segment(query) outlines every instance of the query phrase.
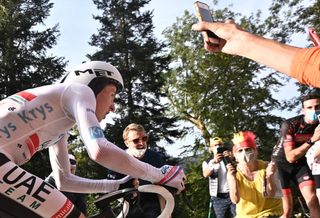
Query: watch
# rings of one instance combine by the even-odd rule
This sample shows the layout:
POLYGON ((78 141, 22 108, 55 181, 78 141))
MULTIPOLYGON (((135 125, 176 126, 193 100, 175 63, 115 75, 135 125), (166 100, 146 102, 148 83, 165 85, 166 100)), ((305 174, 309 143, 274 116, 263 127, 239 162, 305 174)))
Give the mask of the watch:
POLYGON ((311 137, 306 143, 310 145, 314 145, 315 143, 316 142, 312 142, 311 139, 311 137))

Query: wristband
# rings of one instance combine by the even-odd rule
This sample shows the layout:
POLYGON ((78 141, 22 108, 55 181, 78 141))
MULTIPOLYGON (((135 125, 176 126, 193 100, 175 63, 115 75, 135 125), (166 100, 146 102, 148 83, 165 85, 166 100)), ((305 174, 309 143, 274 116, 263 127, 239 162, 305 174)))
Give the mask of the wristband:
POLYGON ((312 142, 311 139, 311 137, 306 143, 312 146, 313 144, 314 146, 315 142, 312 142))

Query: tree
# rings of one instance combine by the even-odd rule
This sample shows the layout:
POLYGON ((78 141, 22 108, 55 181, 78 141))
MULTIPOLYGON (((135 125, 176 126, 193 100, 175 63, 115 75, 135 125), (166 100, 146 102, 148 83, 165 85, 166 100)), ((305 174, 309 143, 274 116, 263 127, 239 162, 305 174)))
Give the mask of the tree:
MULTIPOLYGON (((282 86, 283 77, 250 60, 245 58, 226 55, 222 53, 210 54, 203 49, 202 35, 191 30, 191 25, 197 22, 196 18, 186 10, 184 16, 175 23, 165 31, 165 36, 169 43, 173 67, 166 73, 167 83, 166 88, 171 105, 172 113, 180 119, 193 124, 201 133, 201 138, 196 140, 194 145, 185 145, 186 151, 192 151, 195 156, 192 161, 186 158, 183 162, 188 162, 186 168, 190 198, 195 211, 190 211, 178 217, 205 217, 209 203, 208 194, 208 181, 202 177, 201 162, 210 156, 205 151, 205 145, 209 144, 210 137, 217 136, 222 137, 226 142, 232 138, 232 133, 242 130, 253 130, 257 135, 260 143, 259 154, 269 160, 272 148, 276 140, 277 133, 282 119, 270 113, 275 109, 279 109, 281 105, 279 101, 273 98, 272 93, 277 88, 282 86)), ((248 17, 233 13, 227 9, 215 10, 213 17, 218 20, 222 20, 232 16, 239 24, 250 32, 264 35, 270 31, 264 22, 260 20, 260 11, 248 17)), ((185 206, 179 201, 176 205, 175 211, 181 214, 185 206)))
POLYGON ((3 97, 13 94, 24 89, 41 85, 49 84, 63 73, 65 65, 64 58, 47 55, 46 51, 51 48, 56 44, 58 33, 57 25, 52 28, 48 28, 43 30, 39 30, 44 21, 48 16, 53 3, 49 3, 49 0, 39 0, 35 1, 27 0, 0 0, 0 72, 1 76, 0 81, 0 91, 3 97))
MULTIPOLYGON (((196 18, 186 11, 184 17, 178 20, 172 27, 167 29, 165 34, 170 46, 170 54, 175 64, 173 68, 166 74, 167 82, 167 90, 170 101, 173 107, 172 112, 181 119, 191 123, 200 130, 205 143, 209 145, 209 140, 211 136, 219 136, 229 140, 232 136, 232 133, 242 130, 253 130, 258 136, 262 145, 270 151, 275 141, 275 136, 282 118, 271 115, 271 111, 280 107, 280 103, 272 97, 272 91, 283 85, 282 84, 279 76, 271 71, 266 71, 264 67, 254 62, 242 57, 234 57, 221 53, 213 54, 208 54, 203 48, 203 42, 200 34, 191 30, 191 25, 196 22, 196 18), (257 71, 264 71, 256 75, 257 71)), ((241 26, 251 32, 258 33, 263 35, 268 31, 260 20, 259 13, 245 18, 226 9, 222 10, 215 10, 214 17, 221 20, 231 16, 238 20, 241 26)))
POLYGON ((111 63, 118 68, 124 79, 125 89, 120 93, 120 97, 117 102, 118 106, 117 114, 120 115, 115 118, 115 125, 106 125, 106 132, 107 138, 119 145, 123 145, 122 132, 125 127, 130 123, 135 122, 143 125, 150 135, 150 146, 154 148, 159 140, 164 139, 170 143, 174 142, 172 137, 177 137, 182 134, 178 131, 175 118, 166 116, 168 105, 162 100, 167 96, 161 89, 164 84, 163 74, 168 68, 170 58, 164 55, 165 44, 156 40, 153 34, 152 11, 142 11, 142 8, 151 0, 140 0, 136 1, 128 0, 94 0, 94 4, 102 11, 102 15, 93 16, 102 26, 97 34, 95 34, 91 37, 90 45, 98 47, 100 49, 93 54, 87 56, 92 60, 105 60, 111 63))

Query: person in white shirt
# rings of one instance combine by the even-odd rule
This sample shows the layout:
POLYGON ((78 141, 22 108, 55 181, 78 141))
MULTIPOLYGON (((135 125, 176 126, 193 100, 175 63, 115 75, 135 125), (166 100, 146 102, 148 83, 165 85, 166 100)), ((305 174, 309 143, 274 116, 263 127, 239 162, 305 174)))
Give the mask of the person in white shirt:
POLYGON ((213 154, 213 158, 208 159, 210 160, 202 162, 202 169, 204 178, 209 178, 209 192, 211 197, 210 201, 209 214, 209 218, 211 213, 211 207, 213 208, 217 218, 235 217, 236 214, 235 209, 235 204, 232 203, 229 194, 229 187, 227 181, 227 171, 226 164, 224 160, 226 155, 231 160, 231 151, 226 149, 226 148, 222 141, 220 137, 215 137, 210 139, 210 143, 209 152, 213 154))
POLYGON ((316 194, 320 205, 320 141, 318 141, 307 151, 306 156, 308 164, 312 172, 312 174, 314 178, 316 189, 316 194))

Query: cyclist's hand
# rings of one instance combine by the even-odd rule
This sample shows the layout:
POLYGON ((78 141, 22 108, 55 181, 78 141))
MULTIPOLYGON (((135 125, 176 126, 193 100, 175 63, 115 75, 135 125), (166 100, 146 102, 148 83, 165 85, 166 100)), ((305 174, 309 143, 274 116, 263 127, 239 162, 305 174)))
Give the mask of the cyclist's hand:
POLYGON ((132 182, 133 187, 137 189, 139 187, 139 183, 140 183, 138 178, 134 178, 132 182))
POLYGON ((185 185, 184 185, 186 178, 182 168, 178 166, 163 165, 160 169, 164 177, 157 183, 160 185, 164 185, 176 188, 178 190, 177 193, 178 194, 183 190, 185 189, 185 185))

